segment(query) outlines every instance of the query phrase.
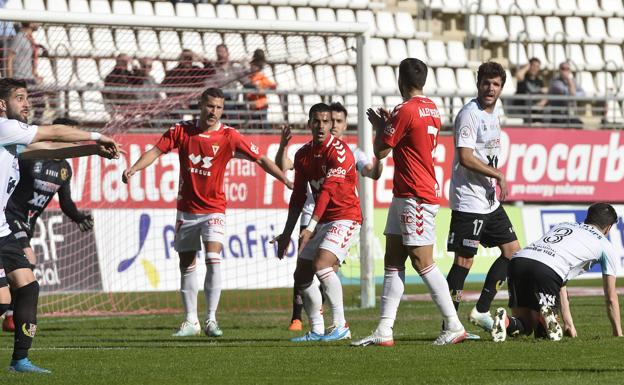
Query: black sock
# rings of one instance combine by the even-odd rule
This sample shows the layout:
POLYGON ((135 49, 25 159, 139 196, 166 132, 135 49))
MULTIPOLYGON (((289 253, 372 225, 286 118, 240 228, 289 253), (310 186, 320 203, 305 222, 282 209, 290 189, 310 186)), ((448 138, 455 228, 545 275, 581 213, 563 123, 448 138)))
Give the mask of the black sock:
POLYGON ((509 260, 501 255, 492 265, 489 270, 486 277, 483 289, 476 305, 476 310, 482 313, 488 312, 499 287, 506 281, 509 260))
POLYGON ((302 292, 301 288, 294 286, 293 289, 293 301, 292 305, 293 305, 291 321, 296 319, 301 321, 302 317, 303 303, 301 292, 302 292))
POLYGON ((27 357, 30 348, 37 329, 37 307, 39 291, 39 285, 36 280, 31 283, 16 290, 14 314, 15 331, 13 360, 19 360, 27 357))
POLYGON ((10 304, 4 304, 0 303, 0 316, 2 316, 6 311, 10 309, 10 304))
POLYGON ((456 310, 458 310, 461 299, 462 294, 465 280, 470 270, 457 264, 453 264, 449 272, 447 277, 447 281, 452 299, 456 310))
POLYGON ((508 317, 509 321, 509 324, 506 329, 507 330, 507 334, 511 336, 516 336, 522 334, 526 334, 525 326, 519 318, 512 317, 508 317))

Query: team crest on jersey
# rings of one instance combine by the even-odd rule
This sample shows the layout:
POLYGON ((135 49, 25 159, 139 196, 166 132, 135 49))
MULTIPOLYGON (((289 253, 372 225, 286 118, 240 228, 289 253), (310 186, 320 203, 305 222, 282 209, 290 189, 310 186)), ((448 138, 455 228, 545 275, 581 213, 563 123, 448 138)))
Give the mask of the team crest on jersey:
POLYGON ((324 175, 327 174, 327 169, 326 165, 322 165, 321 168, 324 175))
POLYGON ((19 126, 24 130, 28 130, 30 126, 28 124, 18 121, 19 126))
POLYGON ((68 170, 66 168, 62 168, 60 171, 60 177, 62 181, 63 181, 67 180, 69 173, 68 175, 68 170))
POLYGON ((42 162, 38 161, 34 164, 33 168, 33 172, 36 173, 40 173, 42 169, 42 162))
POLYGON ((465 139, 466 138, 470 137, 470 128, 467 126, 465 126, 460 129, 460 137, 465 139))
POLYGON ((213 154, 215 157, 219 149, 219 145, 218 144, 213 144, 212 146, 213 154))

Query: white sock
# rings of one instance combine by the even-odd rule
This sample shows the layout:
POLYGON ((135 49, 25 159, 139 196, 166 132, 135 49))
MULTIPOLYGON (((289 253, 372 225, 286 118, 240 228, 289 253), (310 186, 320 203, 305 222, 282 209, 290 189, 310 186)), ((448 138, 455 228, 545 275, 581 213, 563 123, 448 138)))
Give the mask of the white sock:
POLYGON ((459 319, 451 298, 448 284, 446 280, 435 263, 418 272, 426 285, 433 300, 436 304, 444 320, 445 329, 454 331, 463 329, 463 326, 459 320, 459 319))
POLYGON ((324 334, 324 320, 320 310, 322 305, 322 295, 318 285, 312 283, 302 291, 302 293, 304 308, 309 318, 312 332, 322 335, 324 334))
POLYGON ((197 298, 199 289, 196 272, 196 264, 188 267, 186 271, 181 272, 181 295, 184 308, 186 315, 186 321, 192 323, 198 323, 197 306, 197 298))
POLYGON ((377 331, 384 336, 392 335, 394 333, 392 329, 395 321, 397 312, 404 289, 405 275, 405 268, 400 269, 392 267, 386 267, 385 270, 383 285, 383 290, 381 298, 381 316, 377 331))
POLYGON ((323 269, 316 272, 317 277, 323 286, 325 294, 332 308, 333 324, 337 326, 345 326, 346 322, 344 314, 343 295, 342 285, 339 278, 331 266, 327 268, 323 269))
POLYGON ((204 292, 206 300, 206 321, 216 321, 216 314, 221 292, 221 257, 220 253, 208 252, 205 258, 207 270, 204 285, 204 292))

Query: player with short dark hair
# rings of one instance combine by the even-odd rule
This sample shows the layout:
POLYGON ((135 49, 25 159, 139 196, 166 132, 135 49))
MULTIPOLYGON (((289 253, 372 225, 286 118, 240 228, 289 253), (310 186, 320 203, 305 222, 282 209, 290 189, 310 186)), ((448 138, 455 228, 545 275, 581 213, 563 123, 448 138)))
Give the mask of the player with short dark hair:
MULTIPOLYGON (((36 265, 37 258, 30 244, 37 220, 58 191, 60 209, 71 219, 76 223, 83 232, 91 230, 93 226, 93 219, 91 215, 81 213, 77 208, 71 197, 70 182, 72 175, 71 167, 65 159, 19 159, 20 180, 7 204, 5 212, 7 220, 13 234, 20 244, 31 265, 36 265)), ((5 314, 5 318, 1 325, 4 331, 14 331, 13 309, 11 307, 5 314)), ((75 120, 64 118, 56 118, 52 124, 59 124, 76 127, 80 124, 75 120)))
POLYGON ((471 310, 469 318, 472 323, 488 331, 492 328, 493 320, 489 312, 490 307, 499 286, 506 281, 508 264, 511 257, 520 247, 511 222, 500 202, 505 200, 508 193, 505 176, 498 168, 501 128, 496 104, 506 81, 505 71, 499 63, 487 62, 480 65, 477 78, 478 95, 463 107, 458 114, 454 125, 455 149, 450 186, 450 205, 452 213, 447 245, 447 250, 455 253, 454 262, 448 274, 447 279, 455 307, 459 308, 464 284, 479 246, 492 247, 499 247, 501 254, 488 271, 480 297, 475 307, 471 310), (500 199, 497 198, 497 184, 500 189, 500 199))
POLYGON ((595 203, 589 207, 584 223, 561 223, 552 227, 542 238, 513 255, 509 267, 509 306, 512 311, 512 316, 508 316, 504 307, 496 310, 492 332, 493 339, 497 342, 505 341, 508 336, 529 335, 540 327, 544 328, 548 339, 556 341, 561 340, 564 333, 558 321, 557 311, 560 307, 565 323, 565 333, 573 338, 577 335, 571 315, 567 298, 566 283, 590 268, 593 264, 599 264, 601 267, 606 308, 614 336, 622 337, 619 302, 616 287, 616 278, 619 255, 607 237, 611 228, 618 220, 615 210, 611 205, 604 203, 595 203))
POLYGON ((351 338, 350 329, 345 319, 343 301, 342 285, 334 269, 343 262, 360 228, 362 220, 359 198, 357 194, 357 174, 354 156, 346 143, 331 134, 332 121, 330 106, 319 102, 310 108, 308 126, 312 134, 312 139, 297 151, 294 161, 295 181, 284 231, 273 240, 278 243, 278 258, 283 258, 292 233, 304 206, 307 186, 311 188, 314 199, 314 209, 308 225, 300 234, 299 254, 294 275, 295 285, 302 294, 304 307, 309 318, 311 330, 302 336, 290 340, 294 342, 319 341, 333 341, 351 338), (320 281, 331 307, 333 319, 332 326, 325 332, 323 315, 321 314, 322 296, 320 289, 313 281, 315 276, 320 281))
POLYGON ((233 128, 221 122, 224 106, 224 94, 219 88, 208 88, 200 96, 200 119, 179 122, 165 132, 153 148, 146 152, 130 167, 124 171, 122 179, 126 184, 131 176, 149 166, 160 156, 177 148, 179 152, 180 178, 174 246, 180 257, 181 293, 186 316, 179 329, 173 336, 180 337, 190 336, 199 334, 201 330, 197 313, 197 297, 199 290, 196 271, 196 254, 204 245, 206 253, 205 259, 207 270, 204 282, 204 292, 206 300, 206 320, 204 328, 205 334, 210 337, 220 337, 223 333, 216 320, 216 314, 221 292, 221 254, 225 237, 225 218, 226 200, 223 185, 227 163, 234 157, 246 158, 256 163, 265 171, 291 188, 292 184, 275 164, 259 152, 259 148, 233 128))
MULTIPOLYGON (((9 78, 0 79, 0 203, 4 208, 20 179, 18 156, 23 159, 56 158, 76 157, 96 154, 108 158, 118 157, 117 144, 111 139, 98 133, 89 133, 70 126, 60 125, 47 125, 43 126, 29 125, 27 121, 30 110, 30 105, 25 82, 9 78), (89 141, 90 139, 99 143, 94 145, 75 145, 74 142, 89 141)), ((14 304, 15 338, 11 364, 10 371, 49 373, 49 371, 35 366, 28 358, 28 353, 37 329, 37 308, 39 287, 22 248, 12 233, 3 210, 0 214, 0 313, 4 313, 12 298, 7 285, 11 285, 15 298, 14 304)))
POLYGON ((387 346, 394 345, 393 328, 396 315, 404 289, 405 275, 405 263, 408 257, 427 287, 443 318, 442 331, 433 344, 442 345, 459 343, 466 338, 466 332, 458 317, 450 296, 447 283, 433 259, 433 246, 435 242, 435 217, 439 208, 441 192, 436 179, 433 156, 437 146, 438 133, 441 127, 440 115, 436 104, 422 94, 428 70, 424 62, 414 58, 408 58, 400 62, 398 86, 404 102, 396 106, 392 114, 381 108, 376 111, 368 109, 368 117, 376 132, 374 146, 375 154, 378 159, 384 159, 392 150, 394 162, 393 196, 384 233, 386 237, 385 265, 380 321, 375 331, 370 335, 352 344, 356 346, 380 345, 387 346))
MULTIPOLYGON (((376 180, 380 178, 383 168, 383 164, 375 158, 371 159, 366 153, 356 146, 350 146, 354 156, 356 169, 362 176, 376 180)), ((347 127, 347 110, 340 102, 334 102, 329 105, 331 116, 332 124, 331 133, 338 139, 342 139, 347 127)), ((298 331, 302 330, 302 319, 303 303, 301 293, 298 286, 293 286, 293 304, 291 321, 288 329, 292 331, 298 331)), ((289 127, 283 127, 280 145, 276 154, 275 163, 284 171, 293 169, 293 163, 288 157, 285 151, 291 136, 289 127)), ((307 197, 303 208, 300 223, 300 231, 303 231, 308 224, 314 210, 314 199, 310 188, 308 185, 307 193, 307 197)))

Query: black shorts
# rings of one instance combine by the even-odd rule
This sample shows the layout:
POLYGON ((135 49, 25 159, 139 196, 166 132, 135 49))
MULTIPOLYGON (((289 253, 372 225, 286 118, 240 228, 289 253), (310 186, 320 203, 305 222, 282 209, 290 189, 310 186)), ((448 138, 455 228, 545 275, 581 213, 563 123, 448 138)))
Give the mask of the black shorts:
POLYGON ((538 312, 543 305, 560 308, 560 290, 563 285, 563 280, 557 273, 545 264, 533 259, 518 257, 512 259, 509 265, 508 274, 509 308, 529 308, 538 312))
POLYGON ((453 210, 452 214, 449 234, 447 242, 447 250, 458 254, 464 257, 473 257, 477 252, 479 244, 485 247, 495 247, 518 240, 510 221, 502 205, 491 213, 487 214, 481 214, 462 212, 453 210))
POLYGON ((4 271, 8 274, 15 270, 22 268, 32 269, 33 267, 25 256, 23 249, 13 234, 0 238, 0 260, 4 268, 4 271))
POLYGON ((28 224, 28 223, 16 218, 7 217, 7 221, 9 225, 10 229, 12 233, 19 243, 22 248, 30 248, 30 240, 32 237, 32 230, 28 224))

